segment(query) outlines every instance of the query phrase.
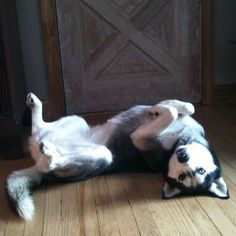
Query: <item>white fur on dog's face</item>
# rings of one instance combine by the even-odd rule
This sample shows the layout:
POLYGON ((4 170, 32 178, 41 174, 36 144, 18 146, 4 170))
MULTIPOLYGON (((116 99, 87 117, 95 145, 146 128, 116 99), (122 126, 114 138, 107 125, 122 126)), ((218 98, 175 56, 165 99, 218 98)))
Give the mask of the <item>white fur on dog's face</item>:
POLYGON ((205 146, 198 143, 193 143, 189 144, 180 146, 177 150, 180 149, 184 149, 189 158, 187 162, 185 163, 180 163, 179 161, 176 153, 174 153, 170 160, 169 164, 169 168, 168 177, 169 177, 176 180, 183 185, 187 187, 196 187, 204 182, 206 175, 216 170, 217 166, 214 163, 213 158, 210 152, 205 146))

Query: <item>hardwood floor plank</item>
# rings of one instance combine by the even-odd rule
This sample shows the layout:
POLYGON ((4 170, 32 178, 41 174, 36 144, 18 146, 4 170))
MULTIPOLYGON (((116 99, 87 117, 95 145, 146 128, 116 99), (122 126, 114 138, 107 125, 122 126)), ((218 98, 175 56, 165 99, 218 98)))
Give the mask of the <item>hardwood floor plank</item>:
POLYGON ((192 235, 201 235, 199 232, 198 228, 195 225, 192 220, 189 216, 186 211, 180 203, 178 199, 171 199, 170 201, 169 211, 169 215, 170 213, 173 219, 174 217, 175 224, 176 224, 181 235, 187 235, 185 236, 192 235))
POLYGON ((185 197, 187 198, 180 199, 180 203, 181 203, 185 210, 188 214, 195 226, 201 235, 206 235, 204 236, 212 235, 216 236, 221 234, 216 227, 209 217, 195 198, 191 197, 185 197))
POLYGON ((116 216, 113 208, 110 193, 107 186, 106 177, 104 176, 100 176, 93 179, 93 188, 94 192, 95 204, 98 221, 100 233, 100 235, 104 236, 107 235, 120 235, 119 228, 118 228, 116 216))
POLYGON ((81 190, 83 189, 79 188, 77 190, 79 195, 80 209, 81 215, 80 219, 82 220, 80 224, 81 224, 81 235, 86 235, 90 236, 95 235, 100 235, 100 233, 97 215, 96 213, 96 209, 94 196, 93 185, 93 179, 89 179, 84 182, 84 184, 83 193, 81 190))
POLYGON ((44 222, 43 235, 48 236, 64 236, 62 235, 61 220, 61 214, 62 208, 61 204, 62 200, 62 190, 63 186, 61 185, 55 185, 51 186, 48 186, 46 192, 45 214, 44 218, 44 222))
POLYGON ((231 166, 233 165, 228 164, 228 163, 221 159, 221 164, 223 175, 226 176, 236 187, 236 170, 231 166))
MULTIPOLYGON (((235 234, 236 230, 236 228, 235 226, 225 213, 223 209, 219 207, 218 203, 217 205, 217 200, 213 198, 211 198, 207 196, 208 197, 198 197, 197 200, 201 206, 206 212, 214 224, 218 229, 222 235, 227 235, 231 236, 235 234)), ((217 199, 221 201, 223 200, 219 199, 217 199)))
POLYGON ((11 236, 15 235, 19 236, 24 235, 25 222, 21 219, 17 218, 19 219, 17 219, 9 221, 6 227, 4 236, 11 236))
POLYGON ((142 179, 140 185, 142 186, 142 190, 145 195, 146 202, 148 200, 149 208, 153 210, 158 221, 160 226, 160 231, 162 235, 173 235, 171 234, 180 235, 200 235, 197 229, 190 218, 185 210, 177 198, 166 200, 162 200, 162 190, 164 185, 163 180, 161 175, 153 174, 148 174, 150 175, 145 175, 143 179, 147 178, 147 180, 142 183, 142 179))
POLYGON ((236 209, 236 187, 231 181, 226 178, 226 182, 230 190, 230 192, 231 198, 229 200, 225 200, 215 199, 218 205, 222 210, 224 213, 228 218, 234 225, 236 231, 236 219, 235 215, 236 209))
POLYGON ((181 234, 174 220, 169 212, 168 207, 169 201, 163 201, 162 196, 162 190, 163 186, 161 183, 161 178, 159 174, 136 174, 136 181, 139 182, 141 191, 142 191, 144 198, 152 214, 160 232, 160 235, 181 235, 181 234))
POLYGON ((70 184, 65 184, 62 186, 61 195, 61 218, 60 222, 61 226, 60 225, 62 235, 67 235, 74 236, 79 235, 77 234, 81 232, 80 225, 81 220, 82 222, 81 216, 79 212, 79 207, 81 211, 81 205, 79 199, 80 195, 78 195, 77 188, 82 189, 83 189, 83 183, 72 183, 70 184))
POLYGON ((106 177, 109 188, 110 194, 111 194, 112 204, 113 205, 116 216, 117 222, 119 229, 121 235, 126 236, 136 236, 140 234, 131 208, 129 204, 125 190, 120 178, 121 177, 118 174, 114 175, 110 175, 106 177))
MULTIPOLYGON (((134 215, 141 235, 161 235, 160 231, 159 230, 157 222, 153 213, 150 209, 146 201, 140 188, 140 186, 136 179, 136 178, 135 174, 123 174, 122 173, 121 178, 122 183, 125 188, 127 194, 128 200, 134 215)), ((140 174, 140 178, 143 178, 141 177, 144 174, 140 174)))
POLYGON ((33 195, 35 204, 36 206, 36 213, 34 218, 32 222, 30 221, 26 222, 26 224, 24 232, 24 236, 41 236, 43 231, 44 223, 45 210, 46 198, 46 187, 41 187, 39 190, 35 191, 33 195))

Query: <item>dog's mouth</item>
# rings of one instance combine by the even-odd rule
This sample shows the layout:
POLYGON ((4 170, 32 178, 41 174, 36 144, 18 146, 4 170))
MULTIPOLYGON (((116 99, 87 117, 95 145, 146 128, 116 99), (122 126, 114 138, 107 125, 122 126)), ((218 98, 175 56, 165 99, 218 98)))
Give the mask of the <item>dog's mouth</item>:
POLYGON ((172 187, 175 187, 181 189, 185 186, 179 182, 175 179, 171 177, 167 176, 166 175, 166 179, 165 177, 167 183, 172 187))
POLYGON ((167 176, 165 178, 167 183, 172 187, 180 189, 182 193, 188 194, 192 194, 197 192, 199 190, 193 187, 188 187, 181 183, 177 180, 171 177, 167 176))

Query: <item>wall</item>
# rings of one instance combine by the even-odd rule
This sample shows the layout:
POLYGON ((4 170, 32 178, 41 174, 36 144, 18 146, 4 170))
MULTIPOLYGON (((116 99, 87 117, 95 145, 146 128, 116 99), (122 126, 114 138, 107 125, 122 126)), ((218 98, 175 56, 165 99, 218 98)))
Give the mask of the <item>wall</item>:
POLYGON ((236 44, 231 44, 228 40, 232 40, 236 42, 236 0, 224 0, 226 1, 218 0, 213 0, 214 7, 213 11, 214 15, 214 81, 215 85, 219 85, 236 83, 236 44))
POLYGON ((15 0, 16 4, 16 8, 18 21, 19 32, 22 52, 24 71, 26 83, 26 87, 28 92, 30 91, 36 93, 40 98, 45 99, 48 97, 47 71, 45 62, 44 53, 42 34, 40 14, 40 0, 15 0))

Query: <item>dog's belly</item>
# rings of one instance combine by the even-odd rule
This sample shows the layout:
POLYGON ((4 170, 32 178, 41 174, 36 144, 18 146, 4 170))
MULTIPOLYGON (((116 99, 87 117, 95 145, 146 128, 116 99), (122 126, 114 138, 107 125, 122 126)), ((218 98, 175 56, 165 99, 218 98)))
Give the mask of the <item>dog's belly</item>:
POLYGON ((115 127, 111 136, 107 144, 108 149, 112 152, 113 157, 113 161, 111 165, 107 168, 106 172, 123 171, 144 171, 148 169, 145 160, 139 151, 134 145, 130 137, 131 134, 141 125, 147 120, 145 113, 146 106, 136 106, 127 111, 121 113, 110 120, 109 122, 113 123, 115 127))
POLYGON ((40 148, 41 144, 48 141, 52 143, 57 147, 58 151, 63 152, 63 150, 72 150, 73 146, 77 145, 77 142, 85 142, 84 139, 85 134, 89 131, 89 127, 84 119, 80 117, 76 116, 68 116, 51 123, 44 123, 42 127, 40 126, 36 127, 32 130, 32 134, 29 138, 29 150, 33 159, 36 163, 42 170, 46 170, 49 162, 47 157, 41 152, 40 148))

